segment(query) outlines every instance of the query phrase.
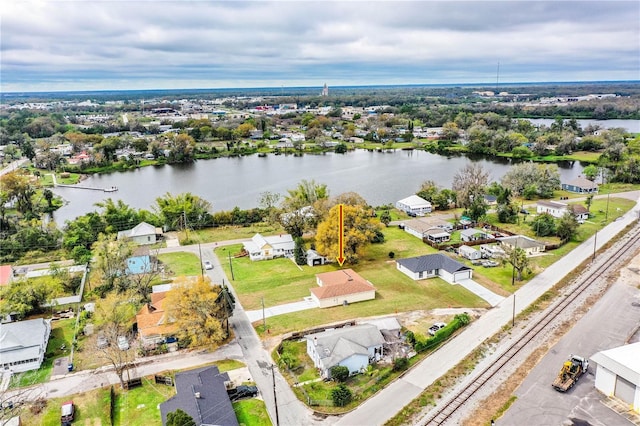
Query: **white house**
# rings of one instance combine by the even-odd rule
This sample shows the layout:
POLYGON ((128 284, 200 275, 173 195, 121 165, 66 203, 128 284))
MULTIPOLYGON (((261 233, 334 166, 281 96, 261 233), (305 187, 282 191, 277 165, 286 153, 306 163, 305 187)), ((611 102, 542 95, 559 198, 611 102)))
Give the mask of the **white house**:
POLYGON ((432 212, 432 206, 430 202, 416 195, 412 195, 408 197, 403 199, 396 202, 396 208, 405 212, 410 215, 423 216, 428 213, 432 212))
POLYGON ((364 371, 370 362, 380 360, 383 354, 384 337, 374 324, 364 324, 355 326, 332 329, 326 331, 305 336, 307 343, 307 353, 313 361, 316 368, 320 369, 322 378, 331 379, 330 368, 339 365, 347 367, 352 374, 364 371))
POLYGON ((460 236, 462 241, 466 241, 467 242, 479 240, 490 239, 494 239, 493 235, 490 234, 482 230, 474 228, 467 228, 469 229, 464 229, 460 231, 460 236))
POLYGON ((554 217, 559 218, 563 216, 568 212, 572 212, 577 220, 585 220, 589 218, 588 210, 584 206, 577 204, 569 205, 561 202, 541 200, 537 202, 537 214, 547 213, 554 217))
POLYGON ((293 257, 295 246, 295 242, 290 234, 282 234, 275 236, 264 237, 257 232, 251 240, 244 243, 244 248, 249 254, 251 261, 270 259, 280 257, 293 257))
POLYGON ((450 283, 453 284, 460 280, 472 278, 472 269, 457 261, 439 253, 397 260, 397 269, 414 280, 419 280, 438 276, 450 283))
POLYGON ((493 258, 498 258, 506 256, 506 254, 504 250, 497 245, 491 244, 484 244, 480 246, 480 250, 482 254, 488 257, 493 258))
POLYGON ((481 259, 482 255, 481 251, 469 246, 465 245, 461 245, 458 249, 458 254, 463 257, 470 260, 476 260, 481 259))
POLYGON ((324 308, 375 299, 375 287, 368 281, 351 269, 343 269, 319 274, 316 275, 316 280, 319 287, 311 289, 311 296, 316 302, 320 308, 324 308))
POLYGON ((122 239, 127 238, 139 245, 144 245, 153 244, 157 242, 157 237, 156 228, 152 225, 145 222, 140 223, 131 229, 118 232, 117 237, 118 241, 122 239))
POLYGON ((498 238, 499 244, 503 247, 507 248, 508 250, 512 250, 516 248, 520 248, 524 250, 528 256, 540 253, 545 251, 545 244, 526 236, 520 235, 515 235, 513 236, 498 238))
POLYGON ((45 353, 51 330, 50 320, 39 318, 35 319, 4 324, 0 324, 0 368, 9 370, 15 373, 39 369, 44 359, 45 353))
POLYGON ((614 396, 630 406, 636 412, 640 412, 640 342, 638 342, 595 353, 591 358, 597 365, 595 376, 595 387, 600 391, 609 397, 614 396))
POLYGON ((440 230, 449 233, 453 231, 453 225, 449 222, 440 219, 436 217, 430 217, 426 218, 422 218, 409 220, 403 223, 404 231, 421 239, 428 238, 429 233, 433 230, 440 230))

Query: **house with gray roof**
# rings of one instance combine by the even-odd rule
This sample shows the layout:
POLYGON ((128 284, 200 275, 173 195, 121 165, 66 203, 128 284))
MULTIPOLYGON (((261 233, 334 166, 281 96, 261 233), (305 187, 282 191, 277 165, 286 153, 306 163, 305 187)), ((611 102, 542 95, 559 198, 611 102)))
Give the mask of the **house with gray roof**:
POLYGON ((452 284, 462 280, 472 278, 472 269, 457 261, 443 254, 438 253, 434 254, 396 260, 398 270, 413 279, 418 280, 435 277, 439 277, 452 284))
POLYGON ((598 185, 594 182, 590 180, 580 176, 576 178, 567 182, 561 184, 562 189, 570 192, 581 193, 598 193, 598 185))
POLYGON ((118 240, 125 239, 129 239, 139 245, 143 245, 154 244, 157 242, 157 232, 156 228, 152 225, 145 222, 142 222, 133 228, 128 230, 120 231, 118 232, 117 237, 118 240))
POLYGON ((176 373, 175 378, 176 394, 160 405, 160 409, 163 426, 166 425, 168 413, 181 409, 194 419, 196 426, 218 425, 223 426, 239 426, 231 401, 227 393, 225 382, 229 381, 228 373, 220 373, 216 366, 212 366, 176 373))
POLYGON ((369 324, 327 330, 323 332, 310 334, 305 337, 307 341, 307 353, 313 361, 316 368, 320 369, 322 378, 331 379, 330 369, 335 366, 340 365, 347 367, 352 374, 364 371, 372 361, 377 361, 382 358, 383 352, 384 337, 376 325, 369 324))
POLYGON ((0 324, 0 368, 17 373, 26 371, 39 369, 44 359, 45 353, 51 330, 51 320, 46 320, 42 318, 30 320, 0 324))
POLYGON ((529 237, 521 235, 513 235, 515 236, 503 237, 498 239, 500 245, 508 251, 514 250, 516 248, 522 249, 526 252, 527 256, 531 256, 545 251, 546 245, 538 241, 529 237))

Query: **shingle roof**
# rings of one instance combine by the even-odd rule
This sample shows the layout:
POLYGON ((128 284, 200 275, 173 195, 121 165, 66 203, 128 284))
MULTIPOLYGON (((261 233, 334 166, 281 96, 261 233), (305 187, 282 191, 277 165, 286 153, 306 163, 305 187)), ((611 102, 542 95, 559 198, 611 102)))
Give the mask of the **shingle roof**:
POLYGON ((566 182, 566 185, 570 185, 578 187, 585 189, 597 189, 598 185, 594 182, 587 179, 583 177, 578 177, 570 181, 566 182))
POLYGON ((537 247, 544 247, 545 244, 531 238, 525 236, 519 235, 504 237, 497 239, 502 243, 515 247, 521 248, 523 249, 537 247))
POLYGON ((312 341, 316 347, 316 351, 320 357, 325 368, 329 368, 337 364, 343 360, 355 354, 368 354, 367 348, 383 344, 384 338, 376 326, 372 324, 361 325, 330 330, 319 333, 311 334, 306 336, 307 339, 312 341))
POLYGON ((361 276, 351 269, 344 269, 336 271, 317 274, 316 276, 323 285, 320 287, 312 288, 311 291, 318 299, 325 299, 366 292, 374 290, 375 292, 375 287, 361 276))
POLYGON ((472 269, 463 264, 442 254, 432 254, 416 257, 396 260, 399 264, 413 272, 429 271, 431 270, 442 269, 450 273, 472 269))
POLYGON ((164 303, 167 292, 151 293, 151 304, 145 304, 139 311, 136 316, 138 331, 141 337, 147 337, 157 335, 163 335, 170 334, 176 331, 176 327, 168 316, 164 309, 164 303))
POLYGON ((193 418, 197 426, 205 425, 238 426, 238 422, 232 405, 229 399, 224 383, 230 379, 227 373, 219 373, 218 367, 212 366, 184 372, 177 373, 175 377, 176 388, 177 394, 160 405, 162 424, 165 425, 167 414, 178 409, 183 410, 193 418), (200 398, 195 397, 196 392, 200 394, 200 398))
POLYGON ((50 331, 50 320, 39 319, 28 320, 4 324, 0 324, 0 358, 3 364, 22 360, 38 358, 40 353, 46 349, 50 331))

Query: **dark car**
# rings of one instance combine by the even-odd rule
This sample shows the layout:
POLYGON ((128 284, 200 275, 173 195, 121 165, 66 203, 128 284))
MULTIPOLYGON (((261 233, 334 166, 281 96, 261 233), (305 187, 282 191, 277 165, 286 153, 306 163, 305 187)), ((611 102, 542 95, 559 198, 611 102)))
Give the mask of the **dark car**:
POLYGON ((433 336, 438 332, 436 331, 438 331, 446 326, 446 324, 441 322, 437 322, 428 329, 428 333, 433 336))
POLYGON ((523 209, 520 210, 520 213, 526 215, 530 214, 529 213, 529 211, 527 211, 527 210, 523 208, 523 209))
POLYGON ((227 390, 229 397, 232 402, 237 401, 241 399, 253 397, 257 396, 258 392, 258 388, 256 386, 240 385, 235 388, 227 390))

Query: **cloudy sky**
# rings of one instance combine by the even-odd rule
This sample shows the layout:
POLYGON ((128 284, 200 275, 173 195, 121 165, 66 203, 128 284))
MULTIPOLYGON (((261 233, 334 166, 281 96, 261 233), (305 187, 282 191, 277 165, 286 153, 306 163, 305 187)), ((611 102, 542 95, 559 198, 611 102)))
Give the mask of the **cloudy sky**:
POLYGON ((640 80, 640 1, 628 1, 374 1, 162 1, 110 0, 42 1, 2 0, 1 26, 0 88, 3 92, 18 91, 254 87, 388 84, 494 83, 499 62, 501 82, 624 80, 640 80))

